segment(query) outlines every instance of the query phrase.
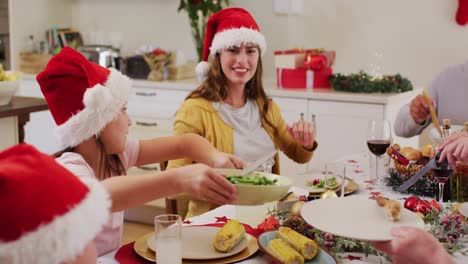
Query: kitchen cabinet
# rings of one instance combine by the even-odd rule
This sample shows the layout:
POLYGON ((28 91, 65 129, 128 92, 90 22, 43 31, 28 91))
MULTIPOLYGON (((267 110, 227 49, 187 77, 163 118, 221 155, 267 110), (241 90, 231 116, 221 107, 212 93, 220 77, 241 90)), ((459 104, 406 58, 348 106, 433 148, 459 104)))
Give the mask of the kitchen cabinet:
MULTIPOLYGON (((187 90, 175 90, 158 87, 156 83, 148 88, 148 82, 142 81, 134 81, 128 100, 128 112, 132 121, 132 125, 129 130, 129 137, 136 139, 147 139, 159 137, 171 136, 173 120, 176 112, 182 103, 189 91, 187 90)), ((165 198, 161 198, 150 202, 138 207, 126 210, 125 215, 126 220, 153 224, 153 220, 154 216, 165 212, 165 198)), ((128 175, 134 177, 144 174, 156 173, 161 171, 159 164, 157 163, 132 168, 128 171, 128 175)))
MULTIPOLYGON (((274 102, 278 105, 281 111, 283 117, 286 123, 290 125, 302 119, 309 121, 311 120, 307 118, 308 108, 308 100, 304 98, 305 99, 290 98, 277 96, 273 96, 272 98, 274 102)), ((309 163, 299 164, 294 161, 285 155, 284 153, 280 152, 279 154, 280 162, 280 166, 281 174, 287 176, 292 177, 295 181, 294 176, 305 172, 309 167, 309 163)))
MULTIPOLYGON (((157 137, 172 136, 172 126, 175 113, 178 109, 189 91, 179 90, 173 90, 161 88, 156 86, 151 88, 140 85, 141 81, 135 81, 130 92, 128 102, 128 112, 133 124, 130 128, 129 134, 130 138, 141 139, 148 139, 157 137)), ((151 164, 142 166, 138 169, 152 172, 160 171, 159 164, 151 164)), ((129 174, 135 173, 137 174, 142 173, 132 170, 129 174)))
MULTIPOLYGON (((54 120, 49 110, 45 110, 43 111, 35 112, 30 114, 30 119, 24 127, 25 133, 25 137, 24 141, 34 146, 44 153, 52 154, 62 150, 55 138, 54 132, 56 125, 54 120)), ((20 96, 40 98, 44 98, 39 86, 34 76, 30 75, 24 75, 20 82, 20 86, 15 96, 20 96)))
MULTIPOLYGON (((308 117, 315 115, 318 142, 319 146, 310 165, 313 168, 321 168, 325 163, 339 159, 352 154, 368 152, 366 141, 368 125, 369 120, 389 120, 392 127, 395 120, 399 109, 413 98, 416 92, 412 91, 405 97, 398 95, 399 100, 384 100, 376 101, 370 100, 365 102, 353 101, 335 101, 312 99, 308 99, 308 117)), ((397 137, 392 128, 393 142, 414 147, 418 147, 418 137, 408 138, 397 137)))
POLYGON ((3 150, 12 146, 18 143, 18 127, 17 118, 15 117, 2 117, 4 118, 0 118, 0 129, 1 133, 0 142, 0 150, 3 150))
POLYGON ((384 119, 384 105, 376 104, 345 102, 335 102, 327 101, 309 100, 309 111, 308 116, 315 114, 317 134, 319 145, 314 156, 312 167, 320 168, 321 164, 328 162, 333 161, 348 155, 365 152, 367 151, 366 139, 368 122, 370 120, 380 120, 384 119))

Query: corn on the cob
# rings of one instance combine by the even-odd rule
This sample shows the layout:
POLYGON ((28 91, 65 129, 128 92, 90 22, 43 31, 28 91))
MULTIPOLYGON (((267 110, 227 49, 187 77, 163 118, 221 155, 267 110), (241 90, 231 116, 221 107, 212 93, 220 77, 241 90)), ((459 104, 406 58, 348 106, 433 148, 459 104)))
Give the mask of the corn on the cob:
POLYGON ((316 243, 312 240, 300 234, 292 229, 288 227, 280 227, 276 234, 277 237, 282 239, 290 245, 296 250, 301 253, 301 254, 305 259, 309 260, 313 258, 317 255, 318 251, 318 247, 316 243))
POLYGON ((243 225, 237 220, 231 218, 218 232, 214 238, 214 248, 221 252, 227 252, 240 242, 245 236, 245 229, 243 225))
POLYGON ((281 239, 276 238, 278 239, 274 239, 270 240, 267 246, 267 252, 268 252, 282 263, 287 264, 304 264, 304 259, 302 255, 298 252, 291 247, 291 246, 281 239))

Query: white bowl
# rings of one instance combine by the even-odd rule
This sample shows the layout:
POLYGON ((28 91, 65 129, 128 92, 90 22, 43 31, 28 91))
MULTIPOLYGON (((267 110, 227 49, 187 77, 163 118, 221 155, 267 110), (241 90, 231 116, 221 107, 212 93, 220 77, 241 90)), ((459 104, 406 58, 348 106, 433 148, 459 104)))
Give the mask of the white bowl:
MULTIPOLYGON (((255 171, 251 173, 259 174, 266 177, 270 179, 277 179, 276 184, 272 185, 258 185, 236 184, 237 191, 238 197, 237 205, 259 205, 264 204, 269 202, 278 201, 282 197, 288 192, 292 185, 292 180, 284 176, 280 176, 275 174, 255 171)), ((240 174, 240 170, 232 169, 217 169, 217 171, 224 173, 228 176, 234 176, 240 174)))
POLYGON ((12 98, 16 92, 19 87, 19 81, 0 81, 0 105, 5 105, 9 104, 12 98))

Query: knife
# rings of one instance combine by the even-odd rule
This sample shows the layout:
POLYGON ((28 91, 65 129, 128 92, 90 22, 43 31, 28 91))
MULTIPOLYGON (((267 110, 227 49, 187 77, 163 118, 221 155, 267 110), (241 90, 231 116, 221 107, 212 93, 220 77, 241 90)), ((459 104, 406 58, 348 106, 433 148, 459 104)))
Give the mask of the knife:
POLYGON ((401 192, 406 190, 410 187, 417 181, 421 178, 431 169, 437 167, 437 156, 433 158, 422 168, 422 169, 404 183, 397 189, 401 192))
POLYGON ((249 164, 243 169, 242 170, 241 169, 240 176, 244 176, 248 174, 253 171, 268 160, 269 159, 275 155, 276 155, 277 151, 276 148, 274 151, 270 152, 258 159, 256 161, 249 164))

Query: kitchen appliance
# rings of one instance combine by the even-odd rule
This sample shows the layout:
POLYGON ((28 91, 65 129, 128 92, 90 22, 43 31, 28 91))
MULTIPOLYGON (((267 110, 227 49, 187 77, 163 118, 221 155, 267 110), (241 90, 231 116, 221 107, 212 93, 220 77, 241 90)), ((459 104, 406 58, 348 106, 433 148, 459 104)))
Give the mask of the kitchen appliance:
POLYGON ((89 60, 107 68, 111 68, 112 67, 118 70, 121 70, 123 65, 123 59, 120 55, 120 50, 116 49, 111 46, 103 45, 85 45, 78 48, 78 51, 82 54, 89 60))
POLYGON ((125 73, 129 78, 136 79, 147 79, 148 75, 150 72, 150 68, 148 64, 145 60, 142 55, 136 55, 134 56, 126 57, 125 60, 125 73))
POLYGON ((0 64, 2 64, 4 69, 8 70, 9 68, 10 70, 10 56, 9 39, 9 35, 7 34, 0 33, 0 64))

